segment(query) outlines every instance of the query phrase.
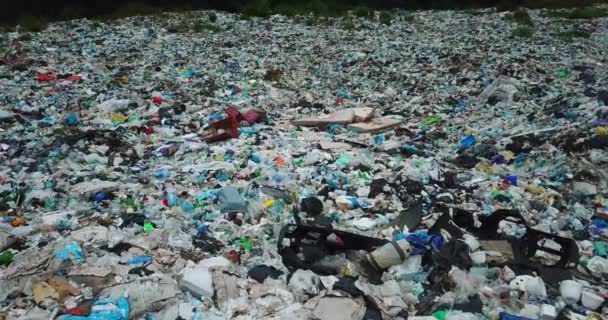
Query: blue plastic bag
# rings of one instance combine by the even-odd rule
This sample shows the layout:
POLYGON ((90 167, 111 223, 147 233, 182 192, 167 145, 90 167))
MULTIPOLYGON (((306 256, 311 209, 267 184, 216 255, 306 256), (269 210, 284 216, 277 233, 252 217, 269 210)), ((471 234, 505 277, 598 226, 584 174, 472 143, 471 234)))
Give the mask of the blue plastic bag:
POLYGON ((474 136, 473 135, 469 135, 461 140, 460 143, 460 147, 465 149, 470 147, 474 145, 476 142, 476 140, 474 136))
POLYGON ((132 265, 137 264, 145 264, 149 263, 153 261, 153 258, 149 256, 136 256, 128 260, 128 264, 132 265))
POLYGON ((89 316, 85 317, 81 316, 68 316, 63 318, 63 320, 128 320, 129 310, 129 304, 127 298, 121 296, 118 300, 108 299, 100 299, 94 302, 91 308, 92 312, 89 316))
POLYGON ((84 258, 83 254, 82 249, 79 244, 73 241, 67 241, 62 249, 56 249, 54 253, 54 258, 57 260, 80 260, 84 258))

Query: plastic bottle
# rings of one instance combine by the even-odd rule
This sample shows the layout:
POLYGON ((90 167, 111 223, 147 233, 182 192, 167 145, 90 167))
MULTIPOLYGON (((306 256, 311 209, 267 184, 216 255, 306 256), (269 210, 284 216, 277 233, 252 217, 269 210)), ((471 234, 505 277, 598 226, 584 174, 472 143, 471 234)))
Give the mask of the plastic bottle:
POLYGON ((240 238, 239 239, 239 244, 243 250, 249 251, 252 249, 252 245, 250 241, 247 237, 242 237, 240 238))
POLYGON ((172 191, 171 191, 167 193, 167 198, 166 196, 167 201, 167 205, 170 207, 173 207, 177 205, 178 198, 176 193, 172 191))
POLYGON ((8 265, 13 261, 14 255, 11 251, 5 251, 0 254, 0 265, 8 265))
POLYGON ((144 233, 148 234, 152 232, 154 229, 154 227, 150 221, 145 221, 144 224, 143 229, 144 233))

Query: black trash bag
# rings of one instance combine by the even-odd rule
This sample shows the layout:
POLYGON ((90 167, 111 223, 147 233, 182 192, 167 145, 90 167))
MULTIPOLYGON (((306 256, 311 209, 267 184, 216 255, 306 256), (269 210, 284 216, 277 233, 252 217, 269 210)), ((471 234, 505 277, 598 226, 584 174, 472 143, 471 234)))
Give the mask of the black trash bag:
MULTIPOLYGON (((336 274, 336 268, 332 266, 327 266, 316 263, 327 256, 354 250, 372 251, 388 242, 387 240, 369 237, 347 232, 324 227, 320 227, 300 224, 289 224, 282 229, 279 236, 277 247, 283 263, 290 271, 294 271, 298 269, 309 270, 321 275, 332 275, 336 274)), ((365 263, 365 258, 361 261, 358 261, 361 273, 365 275, 371 283, 379 283, 382 273, 376 271, 365 263)), ((299 217, 296 221, 300 221, 299 217)))
POLYGON ((391 223, 392 226, 398 226, 401 230, 405 226, 407 226, 408 230, 411 231, 415 230, 417 226, 421 223, 422 219, 423 211, 423 204, 420 200, 419 202, 405 210, 400 213, 391 223))
MULTIPOLYGON (((449 233, 453 238, 457 239, 462 237, 464 233, 460 225, 455 222, 451 217, 449 212, 449 208, 442 206, 438 206, 434 208, 439 212, 442 213, 437 220, 433 226, 429 229, 428 233, 432 235, 439 235, 443 236, 442 231, 449 233)), ((457 209, 453 209, 454 214, 456 217, 460 217, 463 219, 457 219, 461 224, 463 221, 467 221, 468 214, 463 210, 457 209), (464 213, 460 213, 461 210, 464 213)), ((473 220, 471 215, 471 222, 473 220)))
POLYGON ((462 210, 454 209, 452 220, 447 212, 443 214, 429 232, 432 234, 439 234, 440 230, 447 230, 450 234, 456 238, 462 238, 462 227, 474 235, 481 240, 499 240, 501 236, 498 232, 498 226, 501 221, 510 221, 521 225, 526 228, 526 234, 521 239, 509 238, 513 250, 514 258, 514 263, 527 266, 529 268, 539 270, 544 266, 541 262, 536 262, 531 260, 539 250, 560 256, 560 260, 553 267, 566 268, 576 267, 580 256, 576 240, 563 237, 530 228, 519 212, 516 210, 507 210, 501 209, 488 216, 479 216, 480 227, 476 228, 472 213, 462 210), (554 241, 560 245, 560 249, 558 250, 538 245, 545 239, 554 241))
POLYGON ((155 271, 148 270, 146 265, 141 267, 136 267, 129 270, 128 274, 131 274, 141 276, 148 276, 155 273, 153 272, 155 271))
POLYGON ((560 257, 560 260, 555 263, 552 267, 563 268, 572 268, 577 266, 580 256, 579 248, 575 240, 559 236, 530 228, 526 226, 527 228, 526 233, 521 240, 511 240, 515 263, 531 266, 535 266, 539 269, 545 265, 540 262, 532 261, 531 258, 535 256, 538 251, 543 251, 560 257), (545 240, 551 240, 560 246, 560 250, 540 245, 545 240))
POLYGON ((447 270, 451 269, 452 266, 456 266, 463 270, 469 270, 472 265, 472 261, 469 254, 470 250, 469 246, 465 242, 458 240, 452 240, 433 252, 432 256, 434 264, 438 269, 447 270))
POLYGON ((380 194, 387 193, 383 190, 385 186, 388 185, 388 181, 383 178, 379 178, 381 179, 375 179, 371 182, 370 187, 370 191, 368 195, 368 198, 372 199, 379 195, 380 194))
POLYGON ((263 265, 259 265, 254 267, 248 271, 248 276, 253 279, 263 284, 265 280, 269 277, 273 279, 276 279, 284 273, 277 269, 272 266, 263 265))
POLYGON ((199 236, 192 236, 192 242, 194 246, 202 251, 207 252, 212 254, 216 254, 225 246, 222 242, 214 238, 207 234, 199 236))
POLYGON ((349 294, 353 297, 363 296, 363 292, 355 286, 355 283, 358 279, 358 277, 341 277, 333 286, 332 290, 340 290, 345 292, 349 294))
POLYGON ((305 212, 309 215, 312 216, 316 216, 320 215, 323 211, 323 203, 319 199, 312 197, 308 198, 305 198, 301 200, 300 206, 301 210, 305 212))
POLYGON ((481 300, 479 295, 475 295, 469 297, 467 302, 463 303, 455 304, 450 308, 455 310, 459 310, 463 312, 474 313, 482 313, 483 303, 481 300))

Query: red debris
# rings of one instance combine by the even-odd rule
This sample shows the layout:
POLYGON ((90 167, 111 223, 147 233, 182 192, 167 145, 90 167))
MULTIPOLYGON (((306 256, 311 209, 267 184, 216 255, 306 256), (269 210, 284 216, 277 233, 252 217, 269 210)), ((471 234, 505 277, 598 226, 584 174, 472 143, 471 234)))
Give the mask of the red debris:
POLYGON ((163 101, 162 97, 156 96, 154 97, 153 98, 153 103, 157 105, 160 105, 163 101))
POLYGON ((38 77, 38 81, 44 82, 48 82, 57 80, 57 77, 55 75, 41 74, 38 77))

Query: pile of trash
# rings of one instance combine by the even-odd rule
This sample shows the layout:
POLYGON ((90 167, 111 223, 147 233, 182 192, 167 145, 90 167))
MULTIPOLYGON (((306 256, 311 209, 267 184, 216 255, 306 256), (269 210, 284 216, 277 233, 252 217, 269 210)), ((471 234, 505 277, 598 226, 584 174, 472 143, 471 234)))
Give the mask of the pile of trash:
POLYGON ((131 18, 105 23, 85 19, 56 23, 40 33, 7 32, 0 37, 0 302, 0 319, 320 319, 396 319, 443 320, 488 319, 606 319, 608 290, 608 75, 607 62, 608 19, 574 20, 547 17, 542 11, 529 11, 539 32, 526 39, 509 37, 514 26, 505 13, 489 11, 397 12, 390 26, 372 18, 340 17, 317 21, 303 17, 249 18, 218 12, 196 12, 131 18), (556 28, 586 29, 592 36, 566 42, 551 33, 556 28), (194 20, 215 27, 182 33, 172 26, 194 20))

